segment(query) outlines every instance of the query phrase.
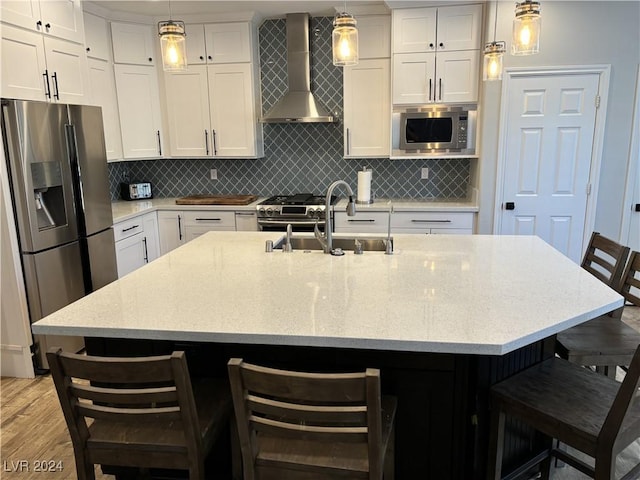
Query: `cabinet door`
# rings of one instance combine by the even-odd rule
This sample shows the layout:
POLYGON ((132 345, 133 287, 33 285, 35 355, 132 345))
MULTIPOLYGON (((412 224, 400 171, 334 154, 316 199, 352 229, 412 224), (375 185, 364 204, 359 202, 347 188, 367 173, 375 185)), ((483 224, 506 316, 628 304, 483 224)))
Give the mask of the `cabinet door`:
POLYGON ((113 50, 113 61, 117 63, 141 65, 154 65, 154 52, 153 41, 155 37, 151 26, 147 25, 134 24, 111 22, 111 26, 113 50))
POLYGON ((110 62, 96 59, 88 59, 89 69, 89 77, 91 96, 90 104, 101 106, 105 133, 105 143, 107 158, 109 160, 119 159, 123 157, 122 148, 122 144, 115 83, 113 66, 110 62))
POLYGON ((436 30, 437 8, 411 8, 407 9, 397 9, 393 10, 393 53, 406 53, 435 51, 436 47, 436 30))
POLYGON ((83 44, 85 40, 85 36, 83 18, 83 14, 80 0, 40 0, 40 7, 41 19, 44 25, 43 33, 65 39, 76 43, 83 44))
POLYGON ((393 58, 393 104, 419 104, 432 103, 436 97, 435 66, 436 58, 434 53, 406 53, 402 54, 395 54, 393 58))
POLYGON ((110 51, 109 30, 107 22, 105 19, 88 13, 84 13, 85 37, 85 41, 87 56, 91 58, 95 58, 103 60, 109 60, 111 56, 110 51))
POLYGON ((192 65, 205 64, 207 61, 207 57, 205 45, 205 38, 204 25, 200 24, 185 24, 185 31, 187 36, 186 47, 186 55, 187 65, 192 66, 192 65))
POLYGON ((390 16, 386 15, 371 15, 369 16, 359 16, 357 20, 359 50, 358 55, 360 60, 374 58, 390 58, 391 30, 391 25, 390 16))
POLYGON ((436 80, 437 96, 435 91, 434 93, 435 100, 439 103, 454 103, 477 102, 478 96, 479 68, 479 62, 480 54, 479 50, 468 50, 466 51, 440 52, 436 54, 436 80))
POLYGON ((160 256, 160 251, 159 236, 157 215, 156 211, 151 213, 145 214, 143 218, 144 234, 146 259, 147 263, 154 260, 160 256))
POLYGON ((40 14, 40 5, 38 0, 19 0, 15 1, 9 0, 4 0, 0 2, 0 17, 3 22, 31 30, 36 31, 43 31, 42 21, 40 14))
POLYGON ((219 65, 208 65, 208 74, 211 124, 213 131, 213 145, 214 155, 220 157, 256 157, 256 124, 257 120, 254 108, 255 104, 251 70, 251 64, 247 63, 219 65))
POLYGON ((238 23, 231 23, 211 24, 205 25, 205 35, 207 58, 207 63, 226 63, 251 62, 251 47, 249 23, 240 22, 238 23))
POLYGON ((131 272, 141 267, 146 263, 145 259, 144 242, 144 235, 140 232, 139 234, 126 238, 115 243, 118 278, 121 278, 131 272))
POLYGON ((437 51, 465 50, 481 49, 482 6, 482 4, 470 5, 439 7, 437 17, 437 51))
POLYGON ((203 65, 196 65, 183 72, 165 73, 165 87, 169 128, 170 152, 172 156, 181 157, 193 157, 213 155, 213 141, 210 123, 209 98, 207 75, 207 67, 203 65))
POLYGON ((122 138, 124 158, 141 158, 162 156, 162 147, 160 109, 156 69, 152 67, 129 65, 114 65, 122 138))
MULTIPOLYGON (((47 68, 44 48, 41 34, 28 31, 2 24, 1 55, 0 96, 8 98, 43 101, 47 99, 46 95, 50 88, 50 83, 44 75, 47 68)), ((6 2, 2 2, 3 7, 6 2)))
POLYGON ((159 238, 160 254, 163 255, 185 243, 185 240, 183 232, 183 219, 184 215, 183 212, 175 211, 158 211, 158 232, 159 238))
POLYGON ((47 65, 51 79, 51 95, 54 101, 75 104, 87 104, 90 100, 88 66, 85 49, 82 45, 51 37, 44 37, 44 45, 47 65))
POLYGON ((344 68, 344 102, 345 156, 354 158, 361 157, 388 157, 390 153, 390 85, 390 61, 386 59, 372 59, 370 60, 361 60, 358 65, 344 68))
POLYGON ((254 211, 235 211, 235 217, 236 231, 259 231, 257 220, 257 213, 254 211))

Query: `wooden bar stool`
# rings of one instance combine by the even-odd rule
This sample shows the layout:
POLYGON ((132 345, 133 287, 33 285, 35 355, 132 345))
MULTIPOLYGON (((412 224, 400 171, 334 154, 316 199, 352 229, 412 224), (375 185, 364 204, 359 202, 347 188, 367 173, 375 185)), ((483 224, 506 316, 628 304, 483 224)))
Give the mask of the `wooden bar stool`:
POLYGON ((131 358, 99 357, 72 354, 53 349, 46 354, 51 372, 73 444, 78 480, 95 479, 94 464, 146 468, 181 469, 188 470, 190 479, 205 479, 204 460, 219 436, 225 431, 232 413, 232 402, 227 381, 203 381, 191 384, 184 351, 165 356, 131 358))
MULTIPOLYGON (((640 346, 637 347, 622 385, 609 378, 559 358, 553 358, 531 367, 491 387, 491 427, 490 434, 488 480, 501 479, 502 457, 504 434, 505 414, 523 421, 535 429, 594 458, 595 469, 567 452, 553 448, 541 453, 535 460, 511 473, 508 478, 514 478, 541 461, 543 478, 549 478, 552 457, 556 457, 596 480, 610 480, 614 478, 616 456, 625 448, 640 437, 640 399, 637 394, 640 383, 640 346)), ((640 458, 638 463, 624 476, 623 480, 637 479, 640 474, 640 458)))
POLYGON ((379 370, 369 368, 365 372, 329 374, 285 371, 244 363, 241 358, 229 360, 228 367, 240 442, 245 480, 320 480, 354 478, 377 480, 393 480, 393 455, 396 397, 381 396, 379 370))
MULTIPOLYGON (((559 333, 556 338, 556 353, 561 357, 575 363, 585 366, 593 366, 609 376, 615 379, 616 365, 626 369, 640 341, 640 332, 623 322, 619 316, 620 311, 611 314, 605 315, 576 326, 559 333)), ((640 287, 640 252, 632 252, 616 289, 624 296, 626 301, 640 308, 640 299, 635 293, 640 287)))

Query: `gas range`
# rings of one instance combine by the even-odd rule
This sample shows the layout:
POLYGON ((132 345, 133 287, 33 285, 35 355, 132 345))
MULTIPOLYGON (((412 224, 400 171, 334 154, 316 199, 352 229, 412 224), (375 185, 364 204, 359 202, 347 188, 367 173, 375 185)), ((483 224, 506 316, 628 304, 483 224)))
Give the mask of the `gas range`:
MULTIPOLYGON (((312 231, 317 221, 320 230, 323 230, 327 212, 326 213, 325 197, 308 193, 299 193, 294 195, 282 196, 273 196, 257 205, 257 218, 260 229, 266 231, 285 231, 288 224, 291 224, 294 231, 312 231)), ((330 204, 334 206, 338 197, 332 196, 330 204)))

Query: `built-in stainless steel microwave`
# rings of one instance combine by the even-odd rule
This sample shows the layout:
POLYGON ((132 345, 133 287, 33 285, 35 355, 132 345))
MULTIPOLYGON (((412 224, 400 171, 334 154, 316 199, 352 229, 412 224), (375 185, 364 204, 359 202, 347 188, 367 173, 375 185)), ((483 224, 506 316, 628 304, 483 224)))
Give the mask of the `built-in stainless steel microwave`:
POLYGON ((473 106, 432 106, 421 108, 409 108, 399 112, 399 129, 398 148, 408 153, 414 152, 475 154, 475 130, 477 109, 473 106))

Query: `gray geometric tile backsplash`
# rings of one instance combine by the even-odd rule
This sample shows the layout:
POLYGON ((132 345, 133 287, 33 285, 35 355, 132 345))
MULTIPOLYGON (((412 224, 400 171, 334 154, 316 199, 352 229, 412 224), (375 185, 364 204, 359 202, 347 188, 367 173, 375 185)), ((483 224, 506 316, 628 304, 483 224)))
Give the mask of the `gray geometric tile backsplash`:
MULTIPOLYGON (((196 194, 253 194, 264 196, 279 194, 309 193, 322 194, 334 179, 343 179, 355 188, 357 184, 357 171, 368 165, 373 171, 372 190, 377 197, 434 198, 463 198, 467 196, 471 164, 471 159, 410 159, 400 160, 378 159, 343 159, 343 128, 341 123, 326 124, 307 123, 303 124, 264 124, 264 136, 265 158, 251 160, 185 159, 164 159, 121 162, 109 164, 111 196, 113 200, 120 198, 119 185, 120 181, 151 181, 155 197, 178 197, 196 194), (429 180, 420 180, 421 167, 429 167, 429 180), (209 170, 217 168, 218 180, 209 180, 209 170)), ((311 21, 311 66, 312 89, 317 100, 342 120, 342 69, 332 65, 331 46, 332 17, 313 17, 311 21)), ((259 29, 260 55, 263 112, 268 111, 287 89, 286 24, 284 19, 266 20, 259 29)))

